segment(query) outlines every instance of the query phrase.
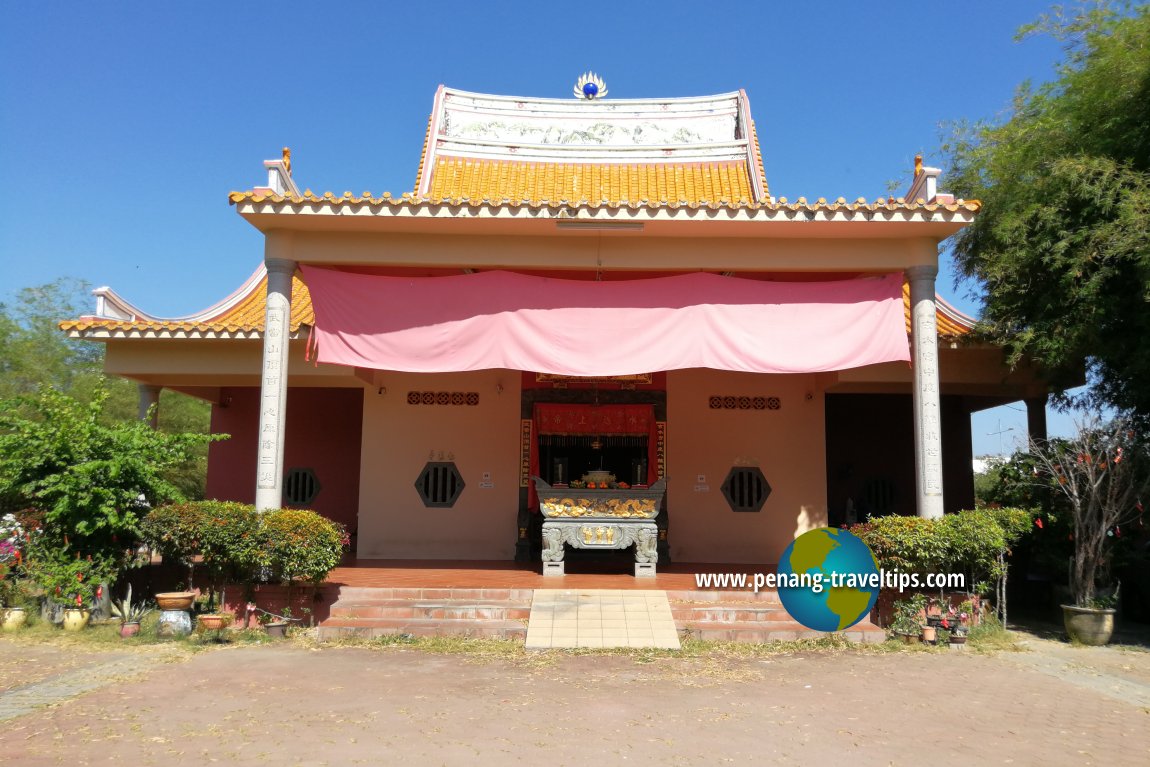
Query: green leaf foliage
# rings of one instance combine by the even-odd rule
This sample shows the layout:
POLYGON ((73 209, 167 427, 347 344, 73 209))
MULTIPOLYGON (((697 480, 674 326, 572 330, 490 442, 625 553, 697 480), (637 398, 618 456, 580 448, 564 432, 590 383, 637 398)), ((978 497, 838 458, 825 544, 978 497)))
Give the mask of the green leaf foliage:
MULTIPOLYGON (((138 390, 135 382, 103 375, 104 344, 68 338, 59 328, 59 321, 79 316, 87 302, 90 285, 82 281, 63 278, 50 283, 22 289, 9 301, 0 305, 0 400, 34 395, 40 387, 48 386, 87 404, 99 396, 105 397, 99 419, 106 424, 136 420, 138 416, 138 390)), ((210 405, 206 402, 165 389, 161 394, 158 418, 158 430, 173 434, 209 432, 210 405)), ((165 468, 163 475, 187 497, 203 497, 207 459, 207 444, 191 447, 191 460, 165 468)))
POLYGON ((343 527, 311 510, 299 509, 274 509, 261 512, 249 504, 215 501, 201 501, 161 506, 151 511, 141 525, 144 542, 160 551, 166 557, 187 564, 199 555, 211 574, 213 586, 219 588, 228 582, 250 583, 265 569, 273 578, 286 582, 303 580, 319 585, 340 560, 348 538, 343 527))
POLYGON ((1033 513, 1027 510, 1006 508, 980 508, 946 515, 939 519, 928 519, 893 515, 875 518, 851 527, 850 531, 863 540, 874 554, 881 568, 887 570, 921 574, 945 572, 968 573, 978 581, 987 581, 1001 577, 1005 565, 1004 557, 1017 542, 1031 530, 1033 513))
POLYGON ((303 580, 319 584, 339 562, 346 537, 342 526, 310 510, 285 508, 265 512, 262 516, 265 534, 268 542, 268 563, 282 581, 303 580))
POLYGON ((956 236, 955 254, 962 271, 980 282, 986 292, 982 332, 1008 349, 1013 362, 1025 357, 1040 361, 1056 389, 1079 384, 1084 366, 1091 376, 1093 399, 1150 417, 1150 347, 1142 341, 1150 332, 1150 103, 1150 5, 1129 10, 1096 3, 1075 14, 1059 9, 1024 30, 1024 34, 1050 34, 1066 43, 1066 57, 1054 80, 1038 88, 1021 87, 1005 120, 954 126, 945 149, 949 157, 949 184, 959 197, 982 200, 983 208, 973 224, 956 236))
POLYGON ((49 387, 42 387, 35 396, 20 397, 0 405, 0 498, 11 504, 42 509, 45 545, 80 554, 105 557, 124 556, 136 540, 140 520, 151 505, 182 498, 182 492, 165 476, 165 470, 188 460, 194 448, 214 439, 204 434, 167 434, 136 420, 107 424, 101 417, 106 394, 98 391, 90 403, 82 403, 49 387))

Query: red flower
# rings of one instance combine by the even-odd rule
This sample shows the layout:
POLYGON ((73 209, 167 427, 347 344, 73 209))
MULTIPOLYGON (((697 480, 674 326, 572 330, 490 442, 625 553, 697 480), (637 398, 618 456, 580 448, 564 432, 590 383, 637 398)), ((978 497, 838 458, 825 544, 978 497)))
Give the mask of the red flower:
POLYGON ((102 586, 99 586, 96 591, 96 598, 101 600, 103 591, 102 586))
POLYGON ((61 587, 58 585, 55 590, 56 596, 59 596, 61 593, 61 587))
POLYGON ((75 598, 76 605, 79 606, 77 607, 82 606, 82 599, 81 597, 78 593, 75 598))
POLYGON ((78 582, 82 582, 84 577, 83 573, 77 573, 76 577, 78 582))

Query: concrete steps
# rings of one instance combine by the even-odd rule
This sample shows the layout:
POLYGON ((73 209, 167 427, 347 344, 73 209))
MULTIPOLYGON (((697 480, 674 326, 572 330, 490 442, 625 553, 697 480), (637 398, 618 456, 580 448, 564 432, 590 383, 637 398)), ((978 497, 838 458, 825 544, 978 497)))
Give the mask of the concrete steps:
MULTIPOLYGON (((328 617, 318 625, 321 640, 350 636, 373 638, 395 634, 418 636, 465 636, 489 638, 526 638, 534 591, 530 589, 400 588, 342 587, 328 617)), ((819 638, 826 634, 808 629, 790 618, 775 592, 671 590, 666 592, 676 630, 704 640, 757 643, 819 638)), ((884 642, 885 632, 866 619, 843 633, 851 642, 884 642)))
POLYGON ((413 636, 465 636, 489 638, 521 638, 526 636, 532 589, 443 589, 344 587, 331 607, 329 617, 319 625, 320 639, 330 639, 347 636, 375 638, 391 634, 409 634, 413 636))
MULTIPOLYGON (((669 591, 668 595, 674 620, 680 632, 687 631, 692 638, 705 640, 756 643, 820 638, 827 635, 808 628, 793 620, 781 603, 776 591, 747 592, 727 591, 669 591)), ((850 642, 875 643, 885 641, 886 633, 873 624, 868 617, 843 633, 850 642)))

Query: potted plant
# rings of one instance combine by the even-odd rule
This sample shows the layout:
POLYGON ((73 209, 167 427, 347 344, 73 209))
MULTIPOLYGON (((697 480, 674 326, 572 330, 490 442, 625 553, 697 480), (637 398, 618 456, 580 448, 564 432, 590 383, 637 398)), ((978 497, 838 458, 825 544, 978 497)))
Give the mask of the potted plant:
POLYGON ((916 594, 905 599, 896 601, 894 605, 894 619, 890 630, 907 644, 915 644, 921 640, 923 631, 922 615, 926 605, 926 597, 921 594, 916 594))
POLYGON ((180 591, 178 592, 162 592, 155 595, 156 601, 160 609, 166 611, 187 611, 191 609, 196 596, 194 592, 190 591, 180 591))
POLYGON ((206 613, 198 616, 197 621, 198 625, 205 631, 219 631, 226 627, 231 621, 231 616, 225 613, 206 613))
POLYGON ((132 602, 132 586, 129 583, 124 600, 111 600, 111 614, 121 621, 120 635, 122 639, 139 634, 141 620, 146 616, 150 609, 145 602, 132 602))
POLYGON ((28 565, 30 573, 42 590, 44 602, 44 613, 49 620, 62 625, 66 631, 79 631, 86 627, 91 617, 90 605, 103 596, 102 581, 109 580, 110 564, 82 558, 69 559, 66 552, 53 552, 43 551, 34 559, 29 559, 28 565))
POLYGON ((25 608, 17 603, 21 596, 21 586, 19 576, 23 559, 23 548, 27 541, 28 535, 14 514, 9 513, 0 517, 0 624, 5 631, 16 631, 24 625, 27 619, 25 608))
MULTIPOLYGON (((947 642, 952 645, 963 644, 966 642, 966 638, 968 631, 968 626, 962 620, 962 613, 951 607, 947 616, 943 618, 938 634, 941 637, 945 636, 947 642)), ((942 639, 937 640, 941 643, 942 639)))
POLYGON ((1090 645, 1107 645, 1113 633, 1116 598, 1100 599, 1096 593, 1098 575, 1103 569, 1113 536, 1142 515, 1140 500, 1150 488, 1150 441, 1130 419, 1118 418, 1106 424, 1095 418, 1079 426, 1076 437, 1032 443, 1031 450, 1039 474, 1061 497, 1073 523, 1073 555, 1070 576, 1074 604, 1062 605, 1065 628, 1072 641, 1090 645))

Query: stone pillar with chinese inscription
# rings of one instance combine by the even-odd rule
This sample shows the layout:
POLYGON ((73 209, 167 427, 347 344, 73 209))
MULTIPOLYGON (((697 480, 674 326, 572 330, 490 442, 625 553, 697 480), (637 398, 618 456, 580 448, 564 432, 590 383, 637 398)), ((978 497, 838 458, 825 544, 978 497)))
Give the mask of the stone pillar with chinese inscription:
POLYGON ((938 270, 936 264, 908 267, 906 274, 910 286, 914 416, 917 499, 917 515, 924 518, 940 518, 944 513, 943 490, 942 447, 935 282, 938 270))
POLYGON ((255 498, 255 506, 261 510, 281 507, 282 500, 288 360, 292 283, 297 264, 292 260, 270 256, 281 246, 275 233, 269 233, 266 247, 269 255, 265 259, 267 274, 267 301, 261 370, 259 433, 257 452, 257 480, 255 498))
POLYGON ((138 386, 138 420, 146 421, 152 429, 156 429, 158 424, 158 411, 160 394, 163 386, 141 383, 138 386))

